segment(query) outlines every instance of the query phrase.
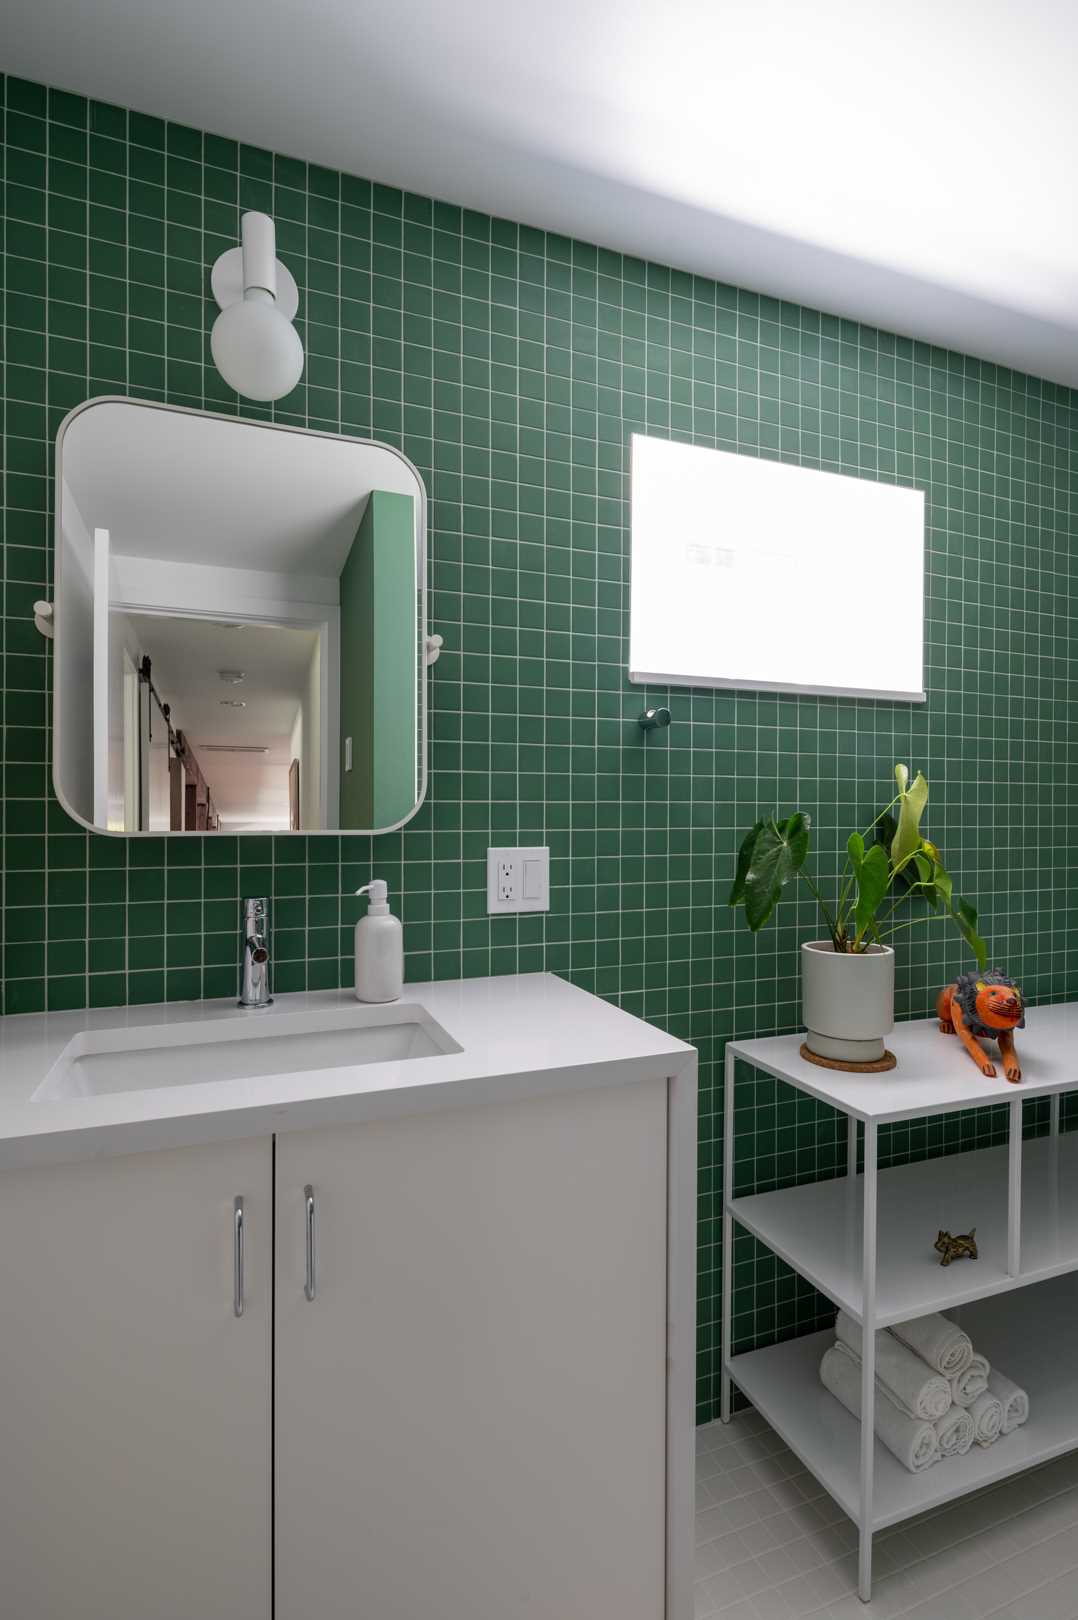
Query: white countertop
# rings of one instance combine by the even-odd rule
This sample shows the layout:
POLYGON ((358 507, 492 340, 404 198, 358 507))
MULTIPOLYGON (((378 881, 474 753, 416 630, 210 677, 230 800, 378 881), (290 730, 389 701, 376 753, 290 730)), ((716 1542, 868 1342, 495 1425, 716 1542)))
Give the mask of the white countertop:
POLYGON ((181 1045, 184 1030, 216 1021, 255 1020, 262 1036, 284 1015, 357 1008, 349 990, 282 995, 267 1010, 243 1011, 227 1000, 0 1017, 0 1169, 102 1155, 175 1147, 469 1104, 673 1075, 695 1059, 695 1049, 553 975, 539 974, 406 985, 397 1007, 424 1009, 462 1049, 458 1052, 241 1079, 216 1080, 58 1100, 33 1097, 74 1038, 90 1032, 169 1029, 181 1045))
POLYGON ((860 1120, 893 1121, 1050 1094, 1078 1086, 1078 1002, 1027 1007, 1027 1027, 1015 1031, 1015 1047, 1023 1078, 1016 1085, 1005 1081, 995 1042, 983 1043, 997 1070, 994 1079, 983 1076, 956 1037, 942 1034, 935 1018, 898 1023, 885 1042, 898 1061, 895 1070, 880 1074, 856 1074, 830 1070, 808 1062, 799 1055, 804 1034, 731 1041, 735 1055, 860 1120))

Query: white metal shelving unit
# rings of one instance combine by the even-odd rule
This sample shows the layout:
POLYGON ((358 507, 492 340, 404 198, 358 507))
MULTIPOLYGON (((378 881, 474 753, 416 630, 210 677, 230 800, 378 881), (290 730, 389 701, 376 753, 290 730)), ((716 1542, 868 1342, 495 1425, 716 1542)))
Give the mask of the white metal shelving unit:
POLYGON ((873 1532, 1078 1447, 1078 1288, 1066 1275, 1078 1270, 1078 1135, 1059 1135, 1059 1095, 1078 1086, 1078 1003, 1033 1009, 1017 1044, 1024 1080, 1017 1086, 981 1075, 956 1039, 941 1036, 935 1019, 897 1025, 888 1043, 899 1063, 884 1075, 856 1075, 822 1069, 800 1058, 801 1035, 728 1042, 725 1068, 721 1414, 729 1421, 732 1383, 738 1386, 860 1528, 859 1594, 867 1602, 871 1594, 873 1532), (1032 1415, 1026 1425, 993 1446, 910 1475, 874 1437, 876 1329, 941 1309, 957 1317, 984 1354, 1029 1391, 1032 1415), (731 1357, 734 1222, 739 1223, 866 1327, 859 1424, 819 1382, 818 1365, 832 1333, 815 1334, 731 1357), (734 1197, 735 1066, 738 1059, 840 1110, 848 1119, 847 1176, 742 1198, 734 1197), (880 1125, 1005 1102, 1009 1105, 1009 1144, 879 1170, 877 1151, 880 1125), (932 1246, 938 1228, 964 1231, 976 1226, 980 1259, 942 1268, 932 1246), (1022 1103, 1038 1096, 1050 1097, 1050 1135, 1022 1143, 1022 1103), (1040 1284, 1017 1310, 1012 1291, 1040 1284), (863 1170, 858 1174, 858 1124, 864 1125, 863 1170))

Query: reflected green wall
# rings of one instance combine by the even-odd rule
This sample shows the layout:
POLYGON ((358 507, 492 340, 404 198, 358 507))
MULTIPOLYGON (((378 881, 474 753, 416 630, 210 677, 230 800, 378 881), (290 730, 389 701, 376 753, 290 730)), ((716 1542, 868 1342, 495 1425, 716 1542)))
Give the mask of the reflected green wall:
POLYGON ((340 578, 341 827, 386 828, 402 821, 416 800, 417 718, 417 584, 415 574, 415 519, 413 498, 396 492, 372 491, 340 578), (346 770, 345 743, 351 738, 353 768, 346 770))

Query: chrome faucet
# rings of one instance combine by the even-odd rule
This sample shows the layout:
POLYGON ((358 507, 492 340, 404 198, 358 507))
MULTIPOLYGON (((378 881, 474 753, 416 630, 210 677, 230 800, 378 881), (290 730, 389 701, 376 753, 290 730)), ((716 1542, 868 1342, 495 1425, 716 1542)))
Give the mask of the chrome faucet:
POLYGON ((238 1006, 242 1008, 255 1009, 269 1006, 273 999, 270 993, 270 970, 267 917, 267 900, 263 898, 250 898, 243 902, 241 983, 238 1006))

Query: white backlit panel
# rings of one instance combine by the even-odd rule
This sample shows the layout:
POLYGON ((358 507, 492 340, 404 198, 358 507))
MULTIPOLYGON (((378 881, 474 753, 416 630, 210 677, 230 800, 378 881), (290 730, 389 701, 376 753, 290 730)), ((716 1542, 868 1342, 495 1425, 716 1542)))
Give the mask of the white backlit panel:
POLYGON ((924 492, 877 481, 808 469, 634 434, 632 441, 632 544, 630 680, 657 684, 712 685, 923 701, 924 492))

